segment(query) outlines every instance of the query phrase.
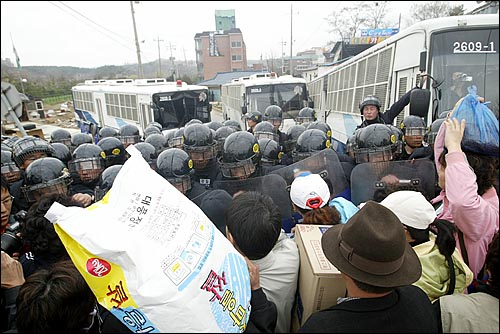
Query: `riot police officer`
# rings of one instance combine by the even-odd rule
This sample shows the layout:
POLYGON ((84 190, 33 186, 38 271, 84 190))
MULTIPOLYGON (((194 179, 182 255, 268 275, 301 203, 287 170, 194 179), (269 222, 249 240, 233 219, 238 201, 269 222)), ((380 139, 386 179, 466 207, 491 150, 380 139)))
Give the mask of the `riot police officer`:
POLYGON ((116 177, 121 169, 123 165, 113 165, 107 168, 100 174, 99 181, 94 190, 94 197, 96 202, 101 200, 111 188, 116 177))
POLYGON ((145 142, 151 144, 155 149, 156 155, 157 157, 160 153, 169 148, 168 144, 168 140, 165 136, 160 133, 153 133, 148 136, 145 140, 145 142))
POLYGON ((126 124, 119 128, 119 133, 118 137, 122 143, 125 148, 130 145, 132 144, 132 145, 141 141, 140 133, 139 129, 136 125, 132 124, 126 124))
POLYGON ((330 142, 324 132, 318 129, 307 129, 301 134, 297 140, 296 149, 292 155, 294 163, 309 157, 314 154, 322 150, 330 147, 330 142))
POLYGON ((400 126, 401 130, 404 135, 404 146, 400 158, 402 160, 410 160, 416 158, 425 158, 423 157, 431 158, 433 155, 433 151, 431 147, 423 143, 424 135, 426 134, 427 130, 425 122, 421 117, 411 115, 404 118, 400 126))
POLYGON ((248 112, 244 117, 245 118, 247 123, 248 129, 247 131, 251 133, 252 134, 254 133, 254 129, 256 125, 262 121, 262 113, 258 111, 250 111, 252 112, 248 112))
POLYGON ((184 131, 183 150, 188 153, 193 163, 194 173, 194 182, 199 183, 208 189, 213 185, 213 183, 219 172, 219 168, 216 160, 217 154, 217 143, 213 137, 211 129, 204 124, 193 124, 186 127, 184 131))
POLYGON ((398 146, 397 139, 390 127, 384 124, 371 124, 359 131, 358 135, 355 136, 356 142, 354 152, 356 160, 356 163, 390 161, 394 160, 396 151, 398 146))
POLYGON ((314 109, 309 107, 303 107, 299 112, 295 120, 296 120, 297 124, 311 123, 317 120, 316 119, 316 118, 314 109))
POLYGON ((153 170, 156 170, 156 161, 157 157, 156 148, 151 144, 147 142, 141 142, 134 144, 134 147, 138 149, 143 157, 153 170))
POLYGON ((283 153, 281 147, 275 140, 267 138, 258 139, 258 143, 261 151, 262 156, 260 161, 260 165, 262 169, 262 175, 266 175, 275 170, 284 166, 280 164, 281 162, 281 158, 283 157, 283 153))
POLYGON ((106 137, 102 139, 96 144, 104 151, 105 157, 104 156, 106 167, 114 165, 123 165, 128 157, 127 153, 125 150, 124 146, 120 140, 116 137, 106 137))
POLYGON ((87 133, 73 133, 71 137, 71 144, 70 151, 72 152, 79 146, 85 143, 89 143, 91 144, 93 143, 93 139, 91 135, 87 133))
POLYGON ((106 127, 101 128, 98 133, 99 140, 100 140, 107 137, 118 137, 119 133, 116 129, 108 126, 104 126, 106 127))
POLYGON ((97 184, 100 175, 105 168, 104 152, 101 147, 95 144, 91 144, 85 143, 76 148, 72 155, 72 159, 68 164, 70 173, 73 180, 70 195, 74 193, 88 194, 93 201, 94 189, 97 184))
POLYGON ((219 166, 221 173, 223 179, 244 179, 255 176, 260 176, 261 174, 260 168, 258 168, 258 164, 261 158, 261 153, 257 139, 249 132, 238 131, 231 134, 225 139, 222 155, 218 159, 219 166))
POLYGON ((51 143, 52 148, 53 146, 54 152, 52 156, 59 159, 60 160, 67 166, 72 157, 70 150, 66 145, 62 143, 57 142, 55 143, 51 143))
POLYGON ((178 190, 191 200, 196 204, 199 205, 203 197, 211 189, 207 189, 199 183, 194 182, 194 175, 193 162, 187 153, 181 149, 175 148, 170 149, 162 152, 157 159, 157 172, 178 190))
POLYGON ((53 131, 52 130, 50 144, 57 143, 61 143, 65 145, 69 148, 72 146, 71 143, 71 139, 72 135, 71 134, 68 130, 64 129, 60 128, 62 129, 57 129, 53 131))

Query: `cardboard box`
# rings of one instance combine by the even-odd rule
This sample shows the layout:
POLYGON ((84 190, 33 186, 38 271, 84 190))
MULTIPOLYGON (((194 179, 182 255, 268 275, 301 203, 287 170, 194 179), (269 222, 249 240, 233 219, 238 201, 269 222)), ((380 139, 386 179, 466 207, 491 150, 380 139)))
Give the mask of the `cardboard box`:
POLYGON ((300 258, 300 265, 298 281, 298 295, 297 302, 294 308, 292 320, 292 331, 296 332, 314 312, 325 309, 337 304, 337 298, 346 296, 346 290, 345 283, 338 269, 331 264, 323 253, 321 245, 321 236, 332 226, 328 225, 309 225, 297 224, 294 238, 298 247, 300 258))

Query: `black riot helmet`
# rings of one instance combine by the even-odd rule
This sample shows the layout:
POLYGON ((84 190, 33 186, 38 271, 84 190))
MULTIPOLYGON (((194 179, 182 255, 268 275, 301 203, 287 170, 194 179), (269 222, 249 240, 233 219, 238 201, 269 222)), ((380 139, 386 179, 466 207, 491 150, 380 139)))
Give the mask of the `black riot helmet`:
POLYGON ((151 126, 147 126, 144 130, 144 139, 146 139, 149 135, 156 134, 161 134, 161 132, 156 126, 150 125, 151 126))
POLYGON ((172 137, 168 142, 168 146, 170 147, 183 149, 183 142, 184 138, 183 136, 185 127, 182 127, 178 129, 177 130, 172 137))
POLYGON ((114 165, 120 165, 124 164, 127 159, 127 154, 123 145, 121 141, 116 137, 106 137, 102 139, 96 144, 103 150, 105 154, 106 167, 114 165))
POLYGON ((5 178, 9 184, 11 184, 21 179, 22 173, 21 169, 17 166, 12 157, 12 153, 10 150, 6 150, 2 149, 1 152, 1 173, 5 178))
POLYGON ((296 144, 299 137, 306 129, 303 125, 299 124, 297 124, 288 128, 286 134, 286 138, 284 142, 284 146, 285 152, 291 152, 295 150, 296 144))
POLYGON ((346 154, 350 156, 351 158, 355 158, 355 152, 354 154, 356 147, 356 142, 357 142, 356 138, 359 133, 361 129, 362 128, 358 129, 357 129, 354 134, 349 137, 348 138, 346 142, 346 154))
POLYGON ((72 158, 72 155, 70 149, 66 145, 62 143, 57 142, 51 144, 54 150, 53 157, 57 158, 63 162, 67 167, 69 162, 72 158))
POLYGON ((314 154, 322 150, 330 147, 330 142, 327 137, 325 133, 321 130, 317 129, 307 129, 300 135, 297 141, 295 152, 292 154, 294 162, 302 160, 309 157, 314 154))
POLYGON ((258 141, 252 134, 248 132, 239 131, 231 134, 225 139, 222 155, 218 160, 220 169, 224 177, 229 178, 247 178, 254 173, 261 157, 258 141))
POLYGON ((215 131, 224 125, 220 122, 216 121, 212 121, 206 124, 209 128, 214 130, 215 131))
POLYGON ((425 142, 430 145, 434 145, 435 141, 435 139, 440 128, 445 119, 441 118, 434 121, 433 121, 429 129, 429 130, 424 137, 425 142))
POLYGON ((279 137, 277 133, 275 128, 271 122, 267 121, 262 121, 255 126, 253 133, 256 139, 259 140, 264 138, 268 138, 276 141, 279 142, 279 137))
POLYGON ((46 157, 35 160, 31 163, 26 170, 25 181, 25 185, 21 189, 28 203, 32 203, 38 200, 43 196, 47 196, 53 194, 67 195, 72 179, 65 165, 59 159, 51 157, 46 157))
POLYGON ((224 127, 225 126, 229 126, 232 127, 237 131, 242 131, 240 123, 238 121, 229 119, 230 120, 227 120, 222 123, 224 127))
POLYGON ((132 124, 126 124, 119 128, 119 133, 118 137, 126 149, 128 145, 137 143, 141 140, 139 128, 136 125, 132 124))
POLYGON ((243 117, 247 119, 247 120, 251 120, 255 122, 256 123, 258 123, 262 121, 262 113, 258 111, 250 111, 243 117))
POLYGON ((71 137, 71 144, 70 151, 72 152, 79 146, 85 143, 93 144, 93 140, 91 135, 86 133, 73 133, 71 137))
POLYGON ((79 180, 84 184, 89 184, 96 180, 105 168, 105 159, 106 155, 101 147, 95 144, 91 144, 85 143, 76 148, 72 155, 72 159, 68 164, 69 170, 74 180, 79 180))
POLYGON ((141 142, 134 144, 134 147, 138 149, 140 152, 142 156, 148 163, 152 169, 156 170, 156 160, 157 156, 156 149, 152 144, 145 142, 141 142))
POLYGON ((395 137, 395 141, 393 145, 393 151, 395 155, 394 159, 396 159, 402 152, 404 145, 404 136, 403 131, 399 128, 390 124, 386 124, 391 130, 394 137, 391 137, 391 143, 395 137))
POLYGON ((184 194, 191 189, 192 186, 194 170, 192 161, 187 153, 181 149, 175 148, 170 149, 162 152, 157 159, 157 172, 180 191, 184 194))
POLYGON ((217 144, 217 155, 218 155, 222 154, 224 143, 226 138, 232 133, 236 132, 235 128, 230 126, 223 126, 221 127, 215 131, 214 139, 216 140, 217 144))
POLYGON ((331 137, 332 133, 331 128, 328 124, 322 121, 315 121, 311 123, 310 123, 307 129, 318 129, 322 131, 326 134, 327 138, 327 139, 331 141, 331 137))
POLYGON ((162 125, 158 122, 154 122, 154 121, 150 123, 147 126, 147 127, 154 126, 160 130, 160 133, 163 129, 162 125))
POLYGON ((316 121, 316 118, 314 109, 309 107, 303 107, 299 112, 297 118, 296 116, 296 121, 298 124, 309 123, 316 121))
POLYGON ((184 133, 183 148, 189 155, 193 162, 195 170, 206 167, 208 161, 209 161, 217 156, 217 142, 214 140, 211 129, 207 126, 203 124, 192 124, 192 125, 185 127, 184 133))
POLYGON ((263 119, 265 121, 269 121, 273 126, 278 127, 281 125, 282 121, 282 110, 279 106, 275 105, 271 105, 265 108, 263 119))
POLYGON ((197 119, 192 119, 186 123, 185 126, 186 127, 193 124, 203 124, 203 122, 201 120, 197 119))
POLYGON ((19 137, 15 136, 3 136, 2 134, 2 144, 5 144, 11 150, 13 149, 14 143, 20 139, 19 137))
POLYGON ((145 140, 146 143, 148 143, 154 147, 157 156, 163 151, 169 148, 168 144, 168 140, 165 136, 160 133, 156 133, 148 136, 145 140))
POLYGON ((365 106, 369 105, 373 105, 377 107, 378 111, 380 112, 381 105, 380 101, 376 96, 370 95, 368 96, 367 96, 359 103, 359 107, 361 114, 363 114, 363 110, 365 106))
POLYGON ((95 201, 101 200, 106 194, 112 186, 116 177, 121 169, 123 165, 114 165, 107 168, 100 174, 99 181, 94 190, 95 201))
POLYGON ((258 139, 258 143, 261 151, 262 157, 260 161, 261 165, 267 165, 271 166, 278 165, 283 155, 280 145, 274 140, 267 138, 258 139))
POLYGON ((355 158, 357 163, 386 161, 390 161, 394 159, 396 146, 396 136, 391 129, 391 128, 384 124, 372 124, 363 128, 362 128, 356 138, 355 158))
POLYGON ((71 141, 72 136, 70 132, 68 130, 60 128, 60 129, 53 130, 51 134, 51 138, 50 142, 51 144, 56 143, 61 143, 65 145, 69 148, 70 148, 72 144, 71 141))
POLYGON ((14 143, 12 150, 13 158, 18 167, 23 168, 24 161, 32 160, 34 156, 38 155, 42 155, 50 157, 54 154, 54 150, 48 142, 43 139, 37 137, 29 136, 21 138, 14 143))
POLYGON ((98 134, 99 138, 100 139, 108 137, 118 137, 119 133, 117 129, 107 126, 104 127, 100 129, 98 134))
POLYGON ((400 128, 405 136, 424 136, 426 132, 426 125, 424 120, 420 117, 413 115, 409 115, 404 118, 400 125, 400 128))

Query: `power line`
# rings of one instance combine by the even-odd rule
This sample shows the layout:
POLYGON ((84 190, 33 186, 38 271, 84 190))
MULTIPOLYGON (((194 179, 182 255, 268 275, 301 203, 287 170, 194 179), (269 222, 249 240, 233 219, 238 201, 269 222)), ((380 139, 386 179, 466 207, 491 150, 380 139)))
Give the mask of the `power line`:
POLYGON ((130 43, 133 42, 132 40, 117 33, 101 25, 93 20, 89 18, 83 14, 72 8, 63 2, 61 1, 57 1, 72 11, 86 19, 92 23, 105 30, 111 33, 120 38, 124 39, 125 41, 130 43))
POLYGON ((106 33, 102 31, 97 29, 93 26, 84 21, 83 21, 72 13, 59 6, 55 3, 51 1, 48 1, 49 3, 58 8, 64 12, 72 16, 79 21, 86 24, 91 27, 102 33, 107 37, 124 47, 132 51, 134 51, 133 49, 119 41, 114 38, 106 33))

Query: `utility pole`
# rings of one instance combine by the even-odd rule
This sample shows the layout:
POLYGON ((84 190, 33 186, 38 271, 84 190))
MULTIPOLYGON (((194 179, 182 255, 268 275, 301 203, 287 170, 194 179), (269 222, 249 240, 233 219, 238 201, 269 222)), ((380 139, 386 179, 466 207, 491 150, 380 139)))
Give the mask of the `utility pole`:
MULTIPOLYGON (((144 78, 144 73, 141 60, 140 48, 139 43, 137 31, 136 27, 134 7, 133 6, 133 1, 130 1, 131 10, 133 23, 135 38, 137 54, 139 70, 139 78, 144 78)), ((136 3, 139 3, 139 1, 136 1, 136 3)))
POLYGON ((170 55, 170 59, 173 71, 173 76, 175 81, 176 80, 178 76, 177 70, 175 64, 175 57, 174 59, 172 51, 175 50, 175 44, 173 47, 171 42, 169 42, 170 55))
POLYGON ((281 75, 285 75, 285 71, 284 54, 285 56, 284 50, 284 46, 286 46, 286 42, 285 40, 284 42, 282 37, 281 44, 281 59, 282 63, 281 70, 282 70, 281 75))
MULTIPOLYGON (((293 4, 291 4, 291 8, 290 15, 291 19, 290 34, 290 67, 290 75, 294 76, 293 75, 293 67, 292 63, 293 51, 293 14, 293 4)), ((295 13, 298 14, 298 13, 299 12, 295 13)))
POLYGON ((160 42, 162 42, 165 40, 161 40, 158 35, 158 39, 153 40, 158 42, 158 58, 159 72, 158 77, 162 78, 161 64, 160 47, 160 42))

